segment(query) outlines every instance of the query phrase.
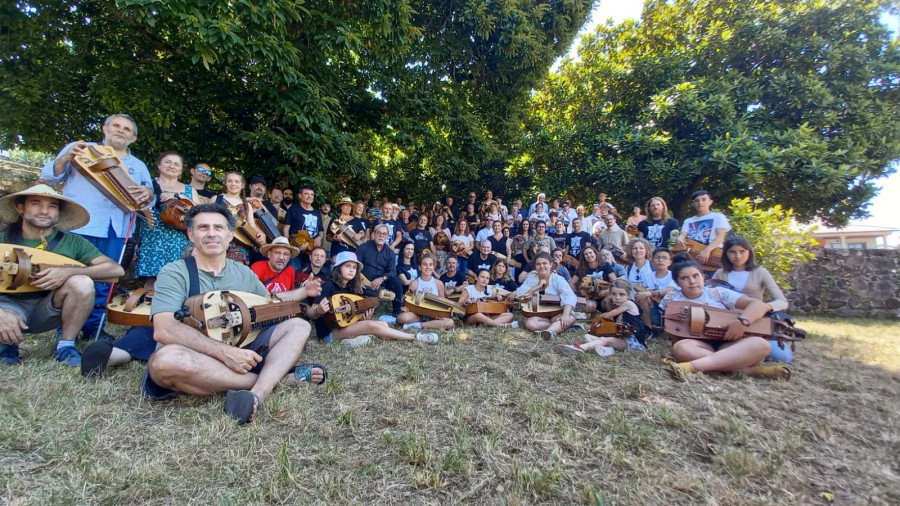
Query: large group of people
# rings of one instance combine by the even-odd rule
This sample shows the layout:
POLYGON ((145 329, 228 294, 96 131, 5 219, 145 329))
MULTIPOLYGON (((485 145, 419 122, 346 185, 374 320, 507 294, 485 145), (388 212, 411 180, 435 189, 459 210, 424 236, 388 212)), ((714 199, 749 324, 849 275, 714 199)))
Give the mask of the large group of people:
POLYGON ((86 265, 44 269, 32 281, 38 292, 0 294, 0 362, 17 364, 23 334, 58 329, 57 360, 98 377, 108 367, 136 359, 148 361, 141 392, 150 399, 227 392, 225 410, 243 424, 252 420, 261 402, 279 382, 324 382, 328 370, 319 364, 297 364, 314 325, 317 339, 358 347, 377 339, 436 344, 438 332, 462 324, 514 329, 520 324, 510 309, 480 312, 480 304, 520 300, 536 294, 555 297, 561 310, 554 315, 525 317, 522 327, 554 343, 557 353, 609 355, 620 349, 645 350, 648 339, 660 333, 667 303, 685 301, 739 311, 720 343, 683 338, 673 344, 669 370, 679 378, 696 371, 740 371, 753 375, 789 378, 791 349, 757 336, 742 336, 745 326, 763 317, 786 318, 787 302, 769 273, 757 264, 750 242, 731 233, 727 217, 712 210, 712 196, 702 189, 691 195, 695 214, 679 224, 661 197, 652 197, 624 220, 602 192, 597 203, 578 204, 539 193, 532 204, 517 199, 508 206, 489 190, 481 202, 473 191, 461 207, 450 197, 432 204, 403 205, 403 201, 339 198, 335 211, 307 185, 296 191, 253 176, 247 192, 245 175, 232 170, 224 174, 224 191, 218 195, 207 188, 215 174, 209 163, 193 163, 186 180, 184 157, 172 151, 159 154, 155 179, 127 147, 137 139, 137 126, 130 116, 115 113, 104 121, 102 143, 113 147, 135 184, 125 190, 152 210, 153 226, 122 210, 73 167, 73 160, 93 143, 69 143, 41 172, 46 184, 62 184, 62 195, 43 184, 0 199, 0 220, 10 225, 0 242, 48 249, 86 265), (190 296, 216 290, 233 290, 309 303, 304 313, 262 330, 249 347, 236 347, 211 339, 176 316, 190 296), (117 341, 101 325, 110 285, 101 281, 122 275, 121 259, 126 240, 134 234, 140 243, 134 274, 153 290, 150 328, 133 328, 117 341), (377 296, 381 289, 396 294, 386 313, 377 319, 372 306, 349 325, 331 325, 334 295, 377 296), (409 310, 402 297, 407 292, 449 301, 469 310, 462 319, 426 316, 409 310), (615 321, 632 328, 628 336, 595 336, 585 332, 582 344, 561 337, 574 330, 577 336, 592 315, 615 321), (181 229, 161 223, 161 212, 172 198, 190 201, 181 229), (260 212, 278 223, 273 238, 251 223, 260 212), (702 267, 717 250, 722 251, 722 268, 713 274, 702 267), (673 245, 685 249, 688 241, 700 244, 695 259, 672 252, 673 245), (583 286, 597 282, 599 287, 587 300, 577 297, 583 286), (74 343, 79 334, 94 339, 80 355, 74 343), (311 244, 298 243, 305 234, 311 244), (710 276, 721 284, 710 286, 710 276))

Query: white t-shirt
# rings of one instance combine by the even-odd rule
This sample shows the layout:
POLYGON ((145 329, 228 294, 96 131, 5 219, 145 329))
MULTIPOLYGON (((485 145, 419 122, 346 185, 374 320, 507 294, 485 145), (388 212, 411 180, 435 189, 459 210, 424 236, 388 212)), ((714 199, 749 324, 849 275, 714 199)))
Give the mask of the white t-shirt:
POLYGON ((651 278, 646 287, 651 290, 661 290, 669 287, 673 287, 678 288, 673 279, 671 271, 667 271, 666 275, 662 278, 658 278, 654 273, 651 278))
POLYGON ((750 275, 750 271, 745 270, 743 271, 732 271, 727 274, 727 279, 728 283, 732 285, 737 291, 743 292, 750 275))
POLYGON ((687 233, 688 238, 703 244, 708 245, 712 239, 716 236, 716 232, 720 229, 730 230, 731 227, 726 217, 722 213, 712 212, 701 217, 695 216, 687 218, 683 223, 681 231, 687 233))
POLYGON ((451 242, 459 241, 466 245, 467 247, 471 245, 474 239, 471 235, 452 235, 451 242))
POLYGON ((687 298, 680 288, 668 293, 659 304, 661 310, 664 312, 668 302, 684 301, 707 305, 711 307, 722 309, 735 310, 737 301, 744 295, 735 291, 719 286, 717 287, 704 287, 703 292, 700 297, 693 299, 687 298))
POLYGON ((493 290, 491 286, 489 285, 486 286, 484 291, 482 292, 477 291, 476 286, 471 284, 464 287, 467 292, 468 300, 473 301, 482 301, 492 296, 493 290))

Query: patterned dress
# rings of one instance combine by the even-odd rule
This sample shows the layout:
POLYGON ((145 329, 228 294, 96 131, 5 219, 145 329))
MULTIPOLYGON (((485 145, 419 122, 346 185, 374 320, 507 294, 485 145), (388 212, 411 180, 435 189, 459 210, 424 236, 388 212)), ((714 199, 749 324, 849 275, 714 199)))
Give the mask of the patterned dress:
MULTIPOLYGON (((249 249, 240 244, 236 240, 232 240, 227 250, 226 255, 227 258, 245 265, 250 265, 250 254, 249 249)), ((235 205, 232 204, 225 199, 223 195, 219 195, 215 201, 226 205, 233 216, 237 219, 239 214, 243 211, 243 203, 235 205)))
MULTIPOLYGON (((140 252, 135 270, 135 277, 156 277, 163 266, 182 257, 183 250, 190 243, 185 232, 162 224, 161 216, 159 211, 155 206, 152 211, 154 222, 154 228, 149 228, 142 220, 139 225, 139 232, 141 236, 141 243, 140 252)), ((193 190, 191 185, 187 184, 183 193, 187 198, 192 198, 193 190)))

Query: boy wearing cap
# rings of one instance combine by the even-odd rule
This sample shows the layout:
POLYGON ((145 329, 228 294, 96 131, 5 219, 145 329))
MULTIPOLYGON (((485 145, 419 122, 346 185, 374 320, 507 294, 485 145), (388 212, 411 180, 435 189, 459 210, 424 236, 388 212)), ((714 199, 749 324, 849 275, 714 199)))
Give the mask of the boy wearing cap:
POLYGON ((85 267, 52 267, 43 269, 32 277, 29 284, 42 290, 36 292, 0 294, 0 362, 12 365, 20 363, 18 346, 23 340, 23 331, 35 334, 51 330, 61 325, 55 356, 57 361, 70 366, 79 366, 82 358, 74 345, 76 336, 93 309, 95 292, 93 280, 116 278, 124 274, 123 268, 82 237, 64 232, 84 226, 89 220, 88 212, 77 203, 60 195, 47 185, 40 184, 0 199, 0 220, 11 224, 7 232, 0 232, 0 242, 47 250, 85 264, 85 267))

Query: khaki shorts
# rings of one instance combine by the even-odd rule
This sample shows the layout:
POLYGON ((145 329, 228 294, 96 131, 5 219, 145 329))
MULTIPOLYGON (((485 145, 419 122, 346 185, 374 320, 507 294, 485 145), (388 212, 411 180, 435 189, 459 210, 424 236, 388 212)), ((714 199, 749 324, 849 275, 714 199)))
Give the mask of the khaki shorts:
POLYGON ((61 315, 61 309, 53 306, 52 299, 55 292, 51 291, 42 297, 26 298, 20 298, 3 294, 0 294, 0 309, 8 310, 20 316, 28 327, 25 333, 36 334, 46 332, 60 326, 62 322, 61 315))

